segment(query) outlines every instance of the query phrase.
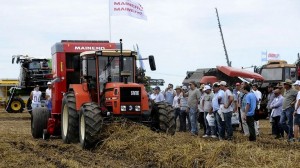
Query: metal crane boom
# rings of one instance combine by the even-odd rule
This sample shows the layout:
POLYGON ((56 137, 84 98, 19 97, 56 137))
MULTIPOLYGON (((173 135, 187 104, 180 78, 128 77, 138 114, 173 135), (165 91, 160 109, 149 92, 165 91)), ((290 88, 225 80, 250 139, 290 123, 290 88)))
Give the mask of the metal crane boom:
POLYGON ((227 64, 230 68, 231 66, 231 61, 229 61, 229 57, 228 56, 226 47, 223 35, 221 26, 220 22, 217 8, 215 8, 216 10, 217 17, 219 29, 220 29, 221 36, 222 40, 225 53, 227 64))

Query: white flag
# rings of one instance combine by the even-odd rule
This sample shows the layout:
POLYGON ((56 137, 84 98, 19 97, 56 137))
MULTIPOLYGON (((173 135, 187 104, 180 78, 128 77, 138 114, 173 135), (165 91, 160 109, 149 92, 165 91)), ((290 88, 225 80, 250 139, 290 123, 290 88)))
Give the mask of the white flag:
POLYGON ((279 60, 280 58, 280 54, 276 53, 268 53, 267 60, 279 60))
POLYGON ((147 16, 145 15, 143 7, 138 3, 130 0, 110 0, 110 15, 112 16, 121 15, 125 15, 140 19, 147 20, 147 16))

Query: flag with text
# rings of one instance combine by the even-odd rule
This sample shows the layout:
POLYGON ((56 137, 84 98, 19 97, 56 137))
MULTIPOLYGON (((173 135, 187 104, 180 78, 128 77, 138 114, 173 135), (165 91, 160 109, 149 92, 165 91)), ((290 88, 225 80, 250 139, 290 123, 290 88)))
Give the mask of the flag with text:
POLYGON ((142 5, 136 2, 129 0, 110 0, 110 15, 112 16, 125 15, 133 17, 138 19, 147 20, 147 16, 146 16, 143 8, 142 5))

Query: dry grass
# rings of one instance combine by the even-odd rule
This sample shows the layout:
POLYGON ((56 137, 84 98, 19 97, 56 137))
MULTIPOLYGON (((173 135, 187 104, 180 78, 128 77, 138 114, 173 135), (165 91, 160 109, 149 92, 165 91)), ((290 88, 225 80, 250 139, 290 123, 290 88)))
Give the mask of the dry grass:
POLYGON ((61 140, 57 137, 52 137, 49 141, 37 140, 32 138, 30 134, 30 122, 28 113, 18 114, 11 114, 0 112, 0 167, 294 167, 299 167, 300 151, 300 143, 294 143, 290 144, 283 140, 276 140, 268 134, 270 131, 270 127, 268 121, 261 121, 261 135, 256 142, 248 142, 246 137, 235 131, 235 138, 232 142, 207 139, 192 136, 188 133, 178 133, 174 136, 168 136, 160 133, 156 133, 141 125, 132 123, 114 124, 105 129, 104 134, 106 138, 92 151, 85 151, 80 148, 78 144, 63 144, 61 140))
POLYGON ((169 136, 162 134, 155 133, 144 127, 139 125, 131 125, 115 129, 118 130, 106 139, 100 148, 96 149, 97 152, 104 151, 117 158, 121 158, 125 160, 131 160, 138 165, 145 167, 229 167, 299 167, 297 161, 300 157, 300 152, 299 144, 290 144, 282 140, 276 140, 268 134, 269 126, 268 121, 262 121, 261 137, 258 138, 257 142, 249 142, 246 138, 235 131, 235 139, 233 142, 225 141, 219 141, 211 139, 205 139, 198 137, 194 137, 187 133, 178 133, 174 136, 169 136))

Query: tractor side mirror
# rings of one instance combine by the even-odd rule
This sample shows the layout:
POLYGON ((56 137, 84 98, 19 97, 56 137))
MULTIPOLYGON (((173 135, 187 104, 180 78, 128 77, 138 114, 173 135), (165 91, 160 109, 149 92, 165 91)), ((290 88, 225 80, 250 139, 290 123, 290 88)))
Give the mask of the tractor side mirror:
POLYGON ((153 71, 155 71, 156 70, 156 66, 154 56, 152 55, 150 55, 149 58, 150 69, 153 71))
POLYGON ((18 65, 20 61, 20 57, 18 55, 16 62, 18 65))
POLYGON ((73 65, 74 71, 79 71, 80 69, 80 55, 75 55, 73 58, 73 65))

